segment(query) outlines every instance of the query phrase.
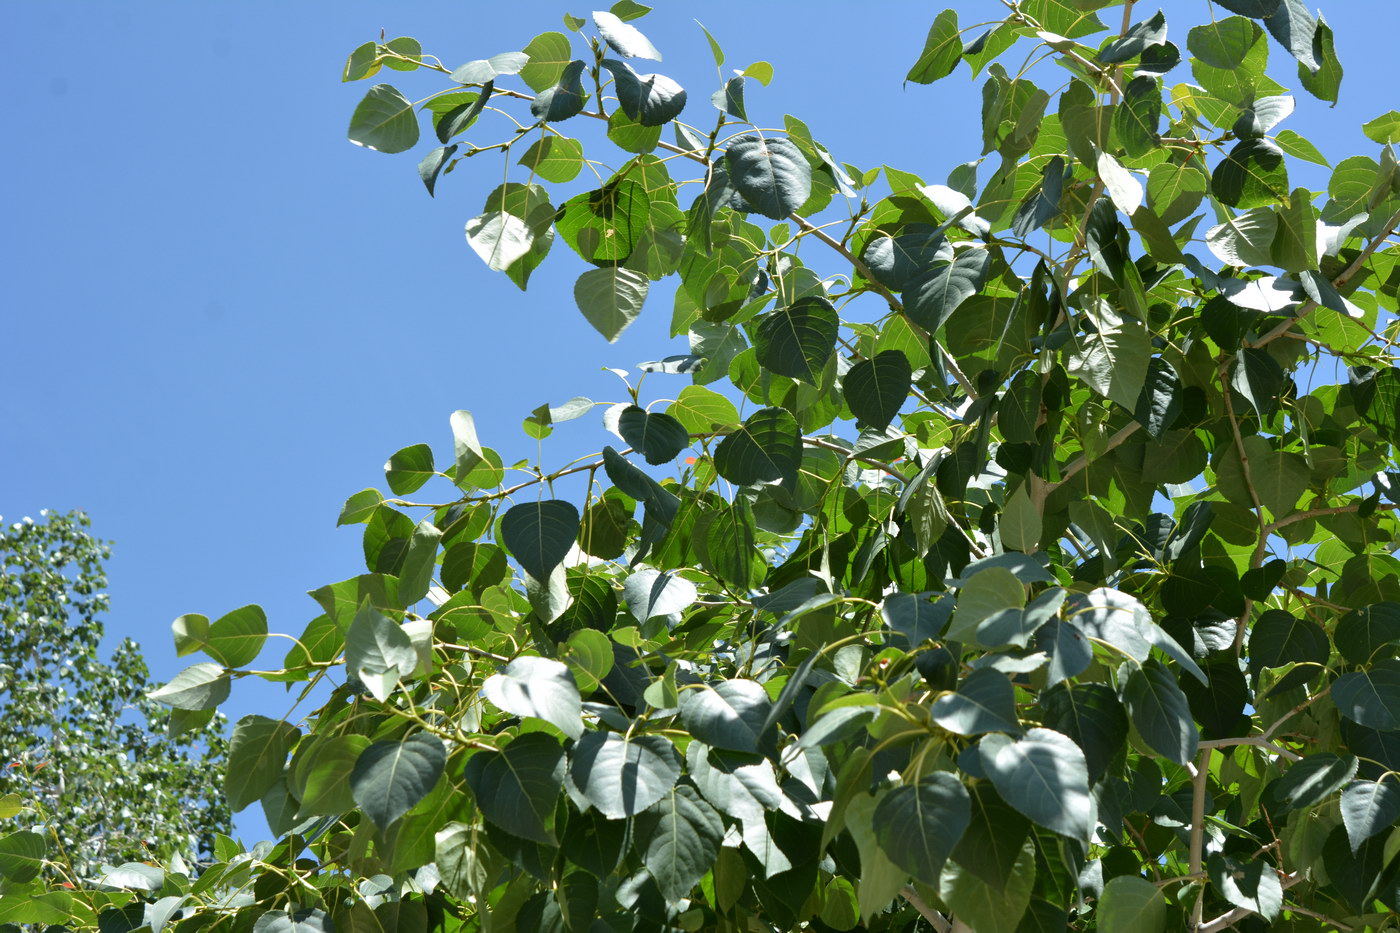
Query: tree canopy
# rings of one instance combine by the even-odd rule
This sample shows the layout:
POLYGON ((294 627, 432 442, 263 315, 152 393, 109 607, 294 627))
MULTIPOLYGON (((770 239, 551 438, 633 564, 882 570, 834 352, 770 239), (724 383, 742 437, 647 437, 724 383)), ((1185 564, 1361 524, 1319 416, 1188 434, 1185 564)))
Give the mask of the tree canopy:
POLYGON ((37 877, 56 882, 102 878, 124 863, 159 858, 192 865, 212 856, 215 836, 231 832, 230 812, 222 793, 226 741, 222 718, 212 710, 195 713, 173 711, 145 695, 154 685, 136 642, 122 638, 107 662, 100 655, 109 603, 105 565, 111 546, 91 535, 86 513, 44 514, 39 522, 27 517, 0 529, 0 728, 0 816, 19 829, 0 840, 0 870, 11 881, 37 877), (47 843, 54 856, 41 876, 36 857, 47 843))
POLYGON ((260 803, 277 838, 247 851, 224 839, 199 873, 166 869, 155 886, 111 880, 41 894, 21 861, 0 856, 0 918, 112 929, 301 931, 952 930, 1381 929, 1400 907, 1400 562, 1396 558, 1400 369, 1395 366, 1400 114, 1391 111, 1363 127, 1377 148, 1332 165, 1285 121, 1297 106, 1337 101, 1343 76, 1329 25, 1296 0, 1221 0, 1184 29, 1125 0, 1006 0, 1000 22, 963 29, 952 10, 937 14, 906 80, 920 86, 969 72, 982 90, 981 159, 940 172, 844 163, 794 115, 777 128, 753 125, 744 102, 772 77, 762 61, 736 71, 708 32, 719 80, 707 101, 658 72, 662 54, 638 27, 648 8, 626 0, 508 51, 442 60, 410 37, 370 40, 349 54, 343 80, 432 80, 424 100, 374 83, 349 118, 350 142, 387 154, 422 149, 417 171, 430 196, 456 172, 501 157, 506 177, 464 227, 468 248, 523 289, 542 262, 583 264, 572 297, 587 321, 610 342, 672 281, 671 330, 689 349, 620 372, 623 401, 562 400, 527 413, 524 433, 544 441, 559 423, 589 417, 601 437, 597 455, 547 468, 478 433, 469 410, 450 415, 451 457, 422 442, 389 455, 384 486, 348 497, 339 524, 363 526, 365 570, 311 592, 320 609, 277 670, 250 670, 267 632, 257 609, 176 621, 179 652, 205 656, 151 696, 188 714, 216 709, 240 678, 286 683, 304 699, 329 683, 329 700, 285 721, 247 716, 234 730, 226 788, 234 808, 260 803), (1330 170, 1325 193, 1289 182, 1300 161, 1330 170), (1299 96, 1269 75, 1269 55, 1288 59, 1299 96))

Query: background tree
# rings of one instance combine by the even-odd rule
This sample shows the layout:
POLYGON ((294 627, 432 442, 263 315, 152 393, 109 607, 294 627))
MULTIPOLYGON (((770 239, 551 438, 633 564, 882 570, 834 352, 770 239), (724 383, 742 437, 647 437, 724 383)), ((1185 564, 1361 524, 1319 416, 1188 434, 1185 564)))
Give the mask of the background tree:
POLYGON ((110 609, 104 565, 111 546, 89 534, 89 517, 80 511, 59 515, 44 511, 39 522, 27 518, 0 529, 0 760, 0 790, 6 815, 24 829, 9 838, 7 853, 13 858, 41 839, 54 851, 61 881, 100 876, 104 866, 136 860, 209 857, 216 834, 230 832, 230 813, 221 789, 227 744, 222 719, 214 713, 175 713, 145 696, 153 686, 136 642, 123 638, 106 662, 99 655, 105 627, 100 617, 110 609))
POLYGON ((235 730, 227 786, 233 807, 260 802, 279 839, 246 853, 226 842, 198 882, 166 872, 148 898, 121 903, 120 884, 0 898, 11 919, 178 929, 609 930, 1121 930, 1388 927, 1399 904, 1400 563, 1395 560, 1394 444, 1400 439, 1400 370, 1394 366, 1400 114, 1366 124, 1379 150, 1337 164, 1322 196, 1290 183, 1289 167, 1322 156, 1282 123, 1298 103, 1265 69, 1274 45, 1310 96, 1333 102, 1342 82, 1329 27, 1294 0, 1227 0, 1229 12, 1170 40, 1164 15, 1136 18, 1133 1, 1023 0, 975 29, 939 13, 908 80, 931 84, 966 64, 983 83, 982 158, 933 183, 902 169, 842 164, 792 116, 781 129, 750 124, 745 99, 770 77, 761 62, 728 77, 721 43, 710 39, 720 82, 707 107, 645 62, 662 56, 634 24, 647 8, 627 0, 512 51, 449 68, 410 38, 366 42, 348 58, 346 81, 399 71, 440 72, 452 83, 415 104, 390 84, 373 85, 350 119, 351 141, 387 153, 413 149, 425 117, 440 142, 417 166, 429 194, 467 159, 500 152, 508 176, 465 227, 471 249, 522 287, 559 240, 587 264, 573 292, 581 313, 609 340, 631 324, 661 280, 678 277, 670 319, 691 350, 622 372, 625 399, 539 407, 523 423, 535 439, 587 414, 616 436, 598 455, 549 470, 482 445, 469 412, 453 413, 450 463, 420 443, 389 456, 386 486, 350 496, 339 521, 364 525, 365 572, 312 592, 322 607, 277 671, 247 671, 267 632, 257 612, 177 621, 177 645, 208 655, 152 695, 180 711, 213 710, 241 676, 333 687, 330 699, 302 718, 245 717, 235 730))

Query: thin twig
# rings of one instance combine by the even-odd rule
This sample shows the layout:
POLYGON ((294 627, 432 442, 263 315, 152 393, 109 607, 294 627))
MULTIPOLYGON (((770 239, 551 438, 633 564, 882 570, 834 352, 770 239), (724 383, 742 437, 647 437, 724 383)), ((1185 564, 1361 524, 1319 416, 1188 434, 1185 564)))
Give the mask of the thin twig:
POLYGON ((1275 744, 1263 736, 1248 736, 1211 740, 1201 740, 1199 746, 1203 749, 1226 748, 1244 745, 1259 746, 1291 761, 1299 761, 1303 756, 1275 744))
POLYGON ((951 933, 952 927, 946 918, 936 911, 921 898, 912 886, 907 885, 901 889, 901 896, 940 933, 951 933))
MULTIPOLYGON (((1238 907, 1196 928, 1196 933, 1217 933, 1255 912, 1247 908, 1238 907)), ((1301 882, 1304 878, 1303 873, 1299 872, 1280 878, 1282 888, 1287 889, 1301 882)), ((1292 910, 1292 905, 1286 905, 1284 909, 1292 910)))
MULTIPOLYGON (((1202 871, 1204 840, 1204 824, 1205 802, 1212 748, 1208 746, 1200 750, 1192 785, 1192 805, 1189 842, 1189 857, 1188 872, 1193 875, 1199 875, 1202 871)), ((1204 885, 1192 908, 1192 927, 1199 927, 1202 918, 1205 894, 1204 885)))

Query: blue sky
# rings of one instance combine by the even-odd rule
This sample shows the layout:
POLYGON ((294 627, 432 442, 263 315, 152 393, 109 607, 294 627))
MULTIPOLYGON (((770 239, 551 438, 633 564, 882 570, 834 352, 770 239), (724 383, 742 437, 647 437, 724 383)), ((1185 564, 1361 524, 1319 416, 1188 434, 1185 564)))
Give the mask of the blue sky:
MULTIPOLYGON (((340 68, 351 48, 380 34, 415 36, 450 66, 524 46, 536 33, 558 29, 566 6, 521 0, 502 6, 458 3, 52 3, 8 4, 11 43, 4 59, 6 149, 0 183, 6 311, 0 319, 4 377, 0 512, 8 522, 44 509, 89 511, 99 536, 114 540, 108 632, 139 639, 158 679, 178 672, 168 623, 185 611, 215 616, 251 601, 266 607, 273 631, 297 633, 318 610, 305 591, 361 571, 360 527, 334 528, 346 495, 383 481, 382 463, 398 448, 425 441, 450 463, 449 413, 472 409, 482 438, 511 461, 537 454, 519 423, 534 407, 579 396, 620 401, 621 383, 604 371, 686 350, 668 335, 670 292, 657 288, 637 324, 608 346, 576 312, 570 291, 584 263, 560 244, 524 293, 480 263, 461 232, 500 178, 500 160, 488 155, 462 164, 429 199, 414 170, 432 135, 413 154, 390 156, 359 149, 344 140, 350 112, 371 83, 390 81, 415 100, 443 86, 435 76, 384 71, 369 82, 340 84, 340 68)), ((667 57, 657 68, 691 90, 685 118, 708 124, 715 73, 697 15, 722 43, 734 68, 762 58, 777 68, 771 87, 749 86, 749 111, 761 125, 780 125, 783 112, 800 116, 839 159, 867 168, 884 162, 940 182, 953 165, 979 156, 978 94, 964 67, 934 87, 901 86, 939 4, 799 2, 662 3, 639 24, 667 57)), ((1302 92, 1289 123, 1334 159, 1375 149, 1358 125, 1394 106, 1393 0, 1332 0, 1324 5, 1346 71, 1341 104, 1331 111, 1302 92)), ((595 417, 561 426, 543 447, 547 467, 608 443, 595 417)), ((278 686, 242 681, 225 711, 281 715, 289 702, 278 686)), ((1173 40, 1184 46, 1185 26, 1208 16, 1205 0, 1167 0, 1173 40)), ((964 24, 1002 15, 996 0, 954 2, 964 24)), ((653 377, 647 395, 675 395, 684 377, 653 377)), ((255 806, 237 824, 251 842, 265 830, 255 806)), ((1291 67, 1275 67, 1283 84, 1297 88, 1291 67)), ((274 667, 288 642, 263 654, 274 667)), ((1275 44, 1270 62, 1291 66, 1275 44)), ((1299 181, 1321 188, 1326 172, 1299 181)))

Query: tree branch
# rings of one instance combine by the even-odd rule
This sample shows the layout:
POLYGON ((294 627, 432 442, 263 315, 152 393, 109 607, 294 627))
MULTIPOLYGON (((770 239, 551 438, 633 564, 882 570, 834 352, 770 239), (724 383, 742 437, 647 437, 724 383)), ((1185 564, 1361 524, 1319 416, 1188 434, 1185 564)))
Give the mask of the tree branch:
MULTIPOLYGON (((1208 746, 1200 750, 1192 785, 1192 804, 1189 843, 1189 855, 1188 874, 1199 875, 1202 871, 1204 840, 1204 822, 1205 802, 1212 748, 1208 746)), ((1204 884, 1192 908, 1192 927, 1199 927, 1202 919, 1205 891, 1204 884)))
POLYGON ((1302 756, 1275 744, 1263 735, 1257 736, 1237 737, 1212 740, 1202 740, 1198 746, 1204 749, 1226 748, 1244 745, 1259 746, 1291 761, 1301 760, 1302 756))
POLYGON ((906 885, 901 891, 901 896, 923 916, 934 928, 939 933, 951 933, 952 927, 945 918, 926 903, 918 894, 912 886, 906 885))
MULTIPOLYGON (((1196 933, 1217 933, 1255 912, 1246 908, 1238 907, 1196 928, 1196 933)), ((1301 882, 1304 878, 1301 871, 1281 878, 1281 885, 1285 890, 1301 882)), ((1291 906, 1285 905, 1284 909, 1291 910, 1291 906)))

